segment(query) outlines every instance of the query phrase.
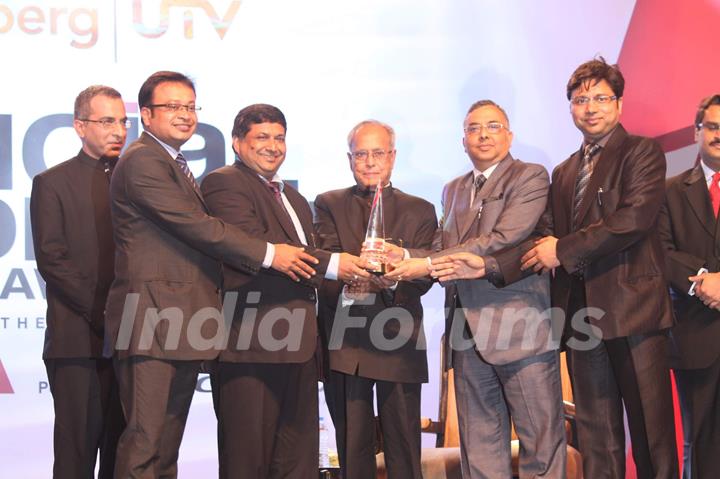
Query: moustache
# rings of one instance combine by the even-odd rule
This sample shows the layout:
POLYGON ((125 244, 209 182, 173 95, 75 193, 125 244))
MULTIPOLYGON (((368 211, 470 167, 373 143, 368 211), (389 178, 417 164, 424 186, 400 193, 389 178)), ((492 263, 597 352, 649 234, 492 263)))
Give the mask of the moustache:
POLYGON ((714 139, 714 140, 710 142, 710 146, 720 145, 720 139, 714 139))
POLYGON ((281 156, 281 152, 264 150, 262 150, 257 153, 260 156, 270 157, 275 158, 281 156))

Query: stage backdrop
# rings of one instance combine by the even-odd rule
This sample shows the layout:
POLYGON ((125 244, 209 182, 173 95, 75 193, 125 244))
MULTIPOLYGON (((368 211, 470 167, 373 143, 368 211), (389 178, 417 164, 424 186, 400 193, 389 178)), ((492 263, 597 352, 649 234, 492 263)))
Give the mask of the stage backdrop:
MULTIPOLYGON (((81 146, 71 127, 73 100, 80 90, 96 82, 113 86, 123 94, 131 122, 128 142, 140 133, 136 95, 144 78, 162 68, 184 72, 196 80, 201 127, 184 150, 196 177, 232 161, 230 130, 235 113, 249 103, 266 102, 280 107, 288 118, 288 157, 280 172, 284 178, 298 181, 300 191, 310 200, 323 191, 352 184, 345 152, 347 131, 358 121, 372 117, 391 124, 397 131, 397 156, 393 185, 438 204, 443 184, 471 167, 461 145, 463 116, 471 102, 489 97, 507 109, 515 136, 512 153, 518 158, 553 168, 579 146, 581 139, 571 121, 564 86, 575 65, 601 54, 610 62, 619 61, 629 74, 625 104, 628 129, 665 139, 672 173, 691 165, 695 155, 690 128, 697 100, 709 93, 718 74, 709 54, 720 7, 717 0, 697 0, 684 4, 681 15, 670 0, 544 1, 434 0, 366 0, 358 3, 333 0, 52 0, 0 1, 0 49, 4 63, 0 95, 0 477, 49 478, 52 459, 52 402, 41 357, 45 324, 44 285, 35 268, 28 212, 32 176, 74 155, 81 146)), ((207 378, 200 378, 180 456, 180 477, 211 477, 215 468, 215 424, 207 378)), ((425 299, 431 382, 423 388, 423 416, 437 417, 438 375, 438 345, 442 330, 442 290, 435 286, 425 299)), ((434 445, 434 437, 425 437, 425 445, 434 445)))

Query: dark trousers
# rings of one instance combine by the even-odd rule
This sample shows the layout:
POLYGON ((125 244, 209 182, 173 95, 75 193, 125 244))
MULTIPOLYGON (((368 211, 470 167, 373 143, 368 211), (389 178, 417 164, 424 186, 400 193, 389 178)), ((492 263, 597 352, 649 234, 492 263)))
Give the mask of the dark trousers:
POLYGON ((120 397, 127 421, 127 425, 118 444, 115 479, 172 479, 177 477, 177 459, 188 413, 197 382, 197 376, 200 369, 200 361, 186 361, 164 360, 139 356, 114 361, 120 392, 120 397))
POLYGON ((420 460, 421 446, 420 413, 421 383, 400 383, 377 380, 331 371, 325 386, 326 400, 335 426, 339 457, 344 479, 374 479, 376 475, 375 447, 376 443, 375 417, 373 405, 373 386, 375 386, 377 398, 377 406, 383 440, 384 456, 389 479, 415 479, 422 478, 420 460))
POLYGON ((45 359, 48 380, 53 399, 55 416, 54 429, 54 456, 53 479, 80 479, 93 478, 98 450, 100 459, 98 479, 112 479, 118 438, 124 427, 124 421, 111 360, 99 358, 80 358, 66 359, 45 359))
POLYGON ((691 369, 675 370, 678 392, 682 411, 685 443, 690 446, 686 450, 684 465, 683 478, 702 479, 717 477, 720 470, 720 358, 717 358, 709 367, 701 369, 691 369))
POLYGON ((276 478, 293 479, 316 479, 318 475, 319 453, 318 397, 317 366, 314 358, 304 363, 241 363, 219 362, 214 373, 217 387, 217 405, 220 451, 220 479, 272 479, 276 478))
MULTIPOLYGON (((661 332, 630 336, 600 341, 589 350, 568 348, 568 365, 574 394, 579 449, 583 459, 584 476, 593 479, 613 479, 625 477, 625 436, 623 414, 623 404, 626 411, 638 479, 673 479, 678 477, 678 468, 670 376, 668 362, 667 337, 661 332)), ((584 285, 578 281, 571 293, 568 317, 585 306, 584 285)))

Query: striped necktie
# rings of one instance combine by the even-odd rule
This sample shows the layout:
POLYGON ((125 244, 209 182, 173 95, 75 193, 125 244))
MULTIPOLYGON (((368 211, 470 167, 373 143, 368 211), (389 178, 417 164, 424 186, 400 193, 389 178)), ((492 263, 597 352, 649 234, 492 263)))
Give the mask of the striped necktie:
POLYGON ((188 179, 193 187, 194 188, 199 191, 199 186, 193 174, 189 168, 187 161, 182 154, 183 153, 178 153, 178 156, 174 159, 184 174, 188 179))
POLYGON ((588 184, 594 168, 594 157, 601 147, 595 143, 591 143, 585 147, 584 155, 582 161, 576 182, 575 191, 575 197, 573 205, 573 226, 577 228, 579 217, 578 219, 579 210, 586 192, 588 184))
POLYGON ((474 206, 481 190, 487 180, 487 179, 482 173, 475 178, 474 183, 474 191, 473 198, 470 206, 474 206))

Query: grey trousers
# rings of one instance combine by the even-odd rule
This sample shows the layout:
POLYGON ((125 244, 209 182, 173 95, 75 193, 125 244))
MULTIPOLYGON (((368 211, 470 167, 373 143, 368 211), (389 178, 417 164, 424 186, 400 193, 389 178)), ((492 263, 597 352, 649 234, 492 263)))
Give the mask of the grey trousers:
POLYGON ((502 365, 493 365, 484 361, 475 349, 471 348, 463 351, 455 350, 453 356, 461 447, 462 469, 463 478, 476 479, 512 479, 511 458, 511 417, 520 442, 519 475, 520 479, 539 478, 566 478, 566 446, 559 362, 559 356, 556 350, 502 365))

